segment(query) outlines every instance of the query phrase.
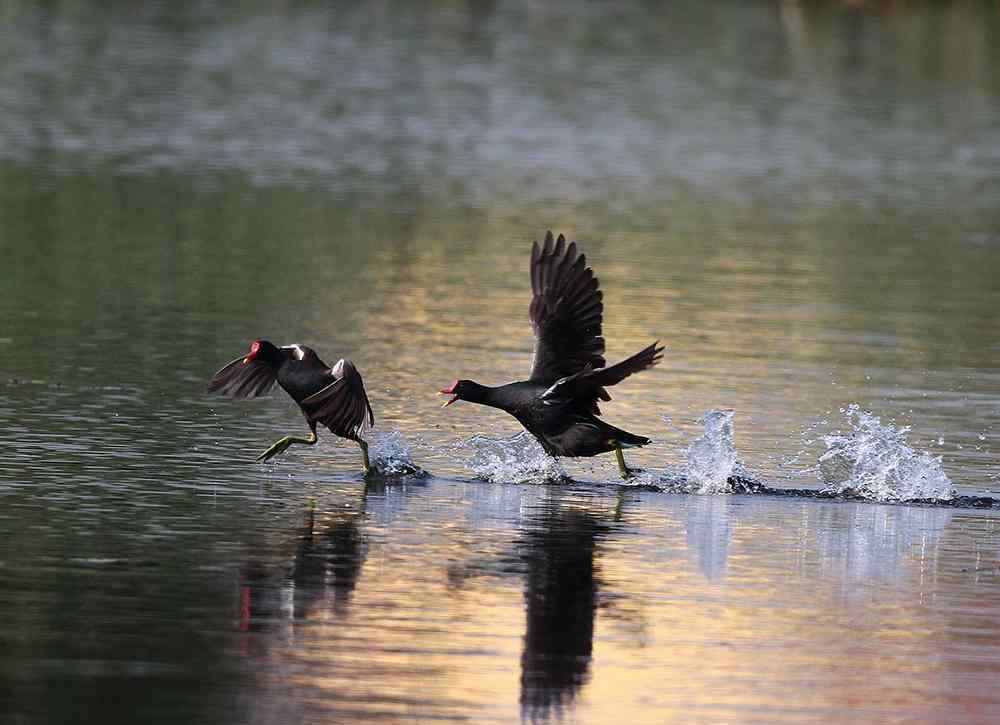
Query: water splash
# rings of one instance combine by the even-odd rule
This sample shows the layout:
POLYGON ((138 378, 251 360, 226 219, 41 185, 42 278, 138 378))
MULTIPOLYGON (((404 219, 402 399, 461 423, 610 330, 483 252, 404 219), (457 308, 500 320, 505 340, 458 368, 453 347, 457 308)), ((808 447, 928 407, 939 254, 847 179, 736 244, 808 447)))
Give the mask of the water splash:
POLYGON ((427 472, 412 462, 410 446, 400 431, 394 430, 376 434, 375 442, 371 444, 369 449, 370 461, 370 473, 379 476, 424 476, 427 472))
POLYGON ((526 432, 522 432, 509 439, 497 439, 484 436, 474 436, 465 442, 465 446, 473 448, 474 452, 469 464, 478 478, 495 483, 549 483, 555 481, 563 481, 568 478, 564 470, 556 459, 546 454, 533 436, 526 432))
POLYGON ((716 494, 730 492, 729 477, 733 474, 737 461, 736 450, 733 438, 733 411, 709 410, 700 420, 705 429, 703 435, 692 441, 687 450, 686 474, 689 490, 701 494, 716 494))
POLYGON ((898 427, 883 423, 872 413, 861 410, 857 403, 840 410, 851 429, 846 433, 839 432, 822 437, 827 449, 819 458, 817 470, 826 492, 855 495, 878 501, 901 501, 917 499, 950 500, 954 495, 952 483, 942 468, 941 459, 926 452, 918 452, 905 443, 909 426, 898 427))
MULTIPOLYGON (((678 470, 667 470, 654 474, 645 471, 633 483, 640 485, 652 484, 670 492, 699 494, 748 493, 753 491, 752 478, 743 468, 737 459, 737 453, 734 441, 733 425, 734 411, 714 410, 706 411, 699 421, 704 427, 704 433, 690 442, 686 450, 686 463, 678 470)), ((667 419, 668 427, 673 425, 667 419)))

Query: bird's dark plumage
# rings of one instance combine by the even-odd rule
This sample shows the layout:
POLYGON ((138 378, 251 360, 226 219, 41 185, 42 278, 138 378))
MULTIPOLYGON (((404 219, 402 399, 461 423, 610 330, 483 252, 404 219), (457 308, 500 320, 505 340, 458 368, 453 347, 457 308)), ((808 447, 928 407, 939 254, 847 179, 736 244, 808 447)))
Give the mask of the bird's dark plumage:
POLYGON ((308 411, 307 417, 312 421, 320 422, 337 435, 347 438, 356 439, 358 431, 363 427, 374 425, 374 416, 360 374, 350 360, 340 360, 331 371, 333 381, 301 402, 303 409, 308 411))
POLYGON ((298 403, 313 432, 320 423, 338 436, 357 441, 363 429, 374 424, 374 417, 360 374, 351 361, 341 360, 331 368, 325 364, 311 348, 299 344, 277 347, 267 341, 257 341, 251 347, 250 354, 232 361, 216 372, 208 386, 208 391, 232 398, 254 398, 266 393, 277 383, 298 403))
POLYGON ((454 396, 450 402, 464 400, 502 409, 514 416, 541 444, 551 456, 591 456, 625 447, 646 445, 650 439, 627 432, 601 421, 598 400, 612 400, 606 389, 659 362, 664 348, 655 343, 627 359, 610 367, 605 366, 605 343, 602 332, 603 298, 597 278, 574 242, 567 244, 562 234, 556 239, 548 231, 543 245, 533 243, 530 266, 532 293, 529 315, 537 339, 531 373, 527 380, 493 388, 466 380, 457 381, 444 392, 454 396))
POLYGON ((248 362, 242 356, 232 361, 216 372, 208 386, 208 393, 218 393, 228 398, 241 399, 256 398, 269 392, 277 381, 276 372, 273 367, 259 360, 248 362))
POLYGON ((591 268, 587 267, 585 255, 579 253, 575 241, 567 245, 562 234, 554 244, 552 232, 548 232, 543 246, 533 243, 530 266, 533 297, 529 309, 529 315, 536 337, 536 343, 530 380, 538 382, 550 382, 575 373, 586 367, 603 368, 605 343, 602 333, 603 295, 591 268))

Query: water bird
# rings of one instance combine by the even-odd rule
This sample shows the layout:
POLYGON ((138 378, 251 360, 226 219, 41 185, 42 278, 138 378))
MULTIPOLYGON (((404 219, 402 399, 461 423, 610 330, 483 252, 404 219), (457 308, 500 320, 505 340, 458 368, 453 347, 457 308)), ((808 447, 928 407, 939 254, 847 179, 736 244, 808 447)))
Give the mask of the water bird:
POLYGON ((276 382, 298 403, 310 429, 309 437, 286 436, 275 442, 255 460, 266 461, 284 452, 293 444, 314 445, 317 441, 316 426, 321 423, 336 435, 356 442, 362 450, 365 473, 370 469, 367 443, 361 436, 362 431, 374 424, 374 417, 360 373, 350 360, 341 359, 332 367, 327 366, 312 348, 299 344, 278 347, 265 339, 252 342, 248 353, 229 362, 215 373, 208 385, 208 392, 236 399, 255 398, 269 392, 276 382))
POLYGON ((532 295, 529 312, 536 339, 532 368, 529 379, 496 387, 488 387, 471 380, 458 380, 439 392, 453 396, 442 408, 460 400, 499 408, 516 418, 539 442, 545 451, 551 456, 584 457, 614 451, 622 478, 630 478, 633 474, 624 461, 623 448, 647 445, 651 439, 624 431, 601 420, 598 401, 611 401, 607 389, 633 374, 654 366, 661 359, 664 348, 657 341, 629 358, 610 367, 605 366, 605 341, 602 334, 603 298, 597 278, 574 242, 568 244, 561 233, 556 241, 548 231, 543 246, 533 242, 530 264, 532 295))

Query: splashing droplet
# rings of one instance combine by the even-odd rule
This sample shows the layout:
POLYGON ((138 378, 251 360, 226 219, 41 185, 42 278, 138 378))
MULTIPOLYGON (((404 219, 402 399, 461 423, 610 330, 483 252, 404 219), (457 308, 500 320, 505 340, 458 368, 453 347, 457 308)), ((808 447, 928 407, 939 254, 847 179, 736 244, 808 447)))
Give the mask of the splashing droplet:
POLYGON ((851 430, 844 434, 838 433, 822 437, 827 449, 819 458, 818 467, 820 478, 828 492, 856 495, 879 501, 923 499, 949 500, 953 495, 952 483, 943 470, 940 458, 925 452, 917 452, 905 443, 909 428, 884 424, 872 413, 861 410, 856 403, 842 410, 851 430))
POLYGON ((475 436, 467 441, 465 445, 475 450, 469 464, 479 478, 496 483, 545 483, 564 480, 568 478, 564 470, 555 459, 547 455, 535 439, 525 431, 507 439, 496 439, 485 436, 475 436))
POLYGON ((400 431, 393 430, 383 433, 379 433, 370 448, 370 459, 371 472, 377 475, 384 476, 426 475, 425 471, 412 462, 410 446, 400 431))
POLYGON ((737 457, 733 436, 733 411, 710 410, 704 414, 700 422, 704 425, 705 432, 691 443, 687 451, 686 475, 689 489, 693 492, 703 494, 725 493, 729 491, 728 479, 736 466, 737 457))

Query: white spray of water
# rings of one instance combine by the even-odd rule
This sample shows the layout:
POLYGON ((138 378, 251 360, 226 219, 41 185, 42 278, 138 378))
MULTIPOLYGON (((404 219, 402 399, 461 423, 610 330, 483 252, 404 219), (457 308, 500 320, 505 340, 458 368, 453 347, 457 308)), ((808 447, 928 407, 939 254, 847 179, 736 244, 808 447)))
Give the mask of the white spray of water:
MULTIPOLYGON (((841 410, 850 427, 848 432, 821 436, 827 450, 820 456, 816 470, 829 493, 854 495, 877 501, 899 501, 919 499, 949 500, 953 495, 952 483, 943 470, 940 457, 915 450, 905 443, 909 428, 883 424, 878 417, 853 405, 841 410)), ((687 446, 685 465, 679 470, 645 471, 630 481, 630 485, 656 485, 663 490, 708 495, 743 491, 739 485, 734 489, 734 478, 748 476, 739 462, 734 441, 734 412, 726 410, 709 410, 699 419, 705 430, 687 446)), ((557 460, 547 455, 530 433, 522 432, 506 440, 477 435, 463 444, 475 451, 469 464, 480 479, 499 483, 544 483, 567 479, 566 473, 557 460)))
MULTIPOLYGON (((668 470, 657 473, 646 471, 634 480, 633 484, 653 484, 667 491, 708 495, 734 492, 730 477, 743 474, 737 458, 733 429, 734 411, 709 410, 697 421, 705 427, 703 434, 691 441, 686 450, 686 462, 680 469, 668 470)), ((668 427, 678 432, 670 420, 665 418, 668 427)))
POLYGON ((525 431, 507 439, 497 439, 484 436, 475 436, 464 443, 475 451, 469 463, 478 478, 496 483, 546 483, 567 478, 565 471, 555 459, 546 454, 533 436, 525 431))
POLYGON ((857 403, 840 410, 851 429, 846 432, 823 436, 826 450, 819 458, 817 469, 826 491, 841 494, 851 494, 878 501, 900 501, 918 499, 949 500, 953 495, 952 483, 942 468, 941 459, 926 452, 916 451, 906 444, 907 426, 899 427, 883 423, 874 414, 861 410, 857 403))
POLYGON ((700 494, 717 494, 730 492, 728 478, 733 474, 736 465, 737 457, 733 436, 733 411, 710 410, 704 414, 700 421, 704 426, 704 433, 692 441, 687 450, 687 461, 685 470, 688 490, 700 494))
POLYGON ((399 431, 394 430, 378 433, 369 448, 371 472, 377 475, 384 476, 425 475, 425 471, 412 462, 410 445, 399 431))

